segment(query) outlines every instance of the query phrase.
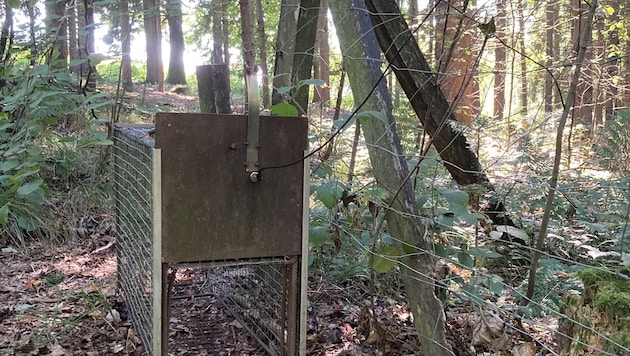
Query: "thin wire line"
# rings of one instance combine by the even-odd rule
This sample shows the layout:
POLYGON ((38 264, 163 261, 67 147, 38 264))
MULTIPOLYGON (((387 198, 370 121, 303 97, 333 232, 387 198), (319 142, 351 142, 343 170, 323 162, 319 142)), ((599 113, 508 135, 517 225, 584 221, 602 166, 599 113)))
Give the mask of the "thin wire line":
MULTIPOLYGON (((346 119, 338 129, 322 144, 303 157, 295 161, 285 164, 263 167, 253 173, 256 177, 257 181, 262 181, 262 174, 263 170, 286 168, 300 163, 308 159, 321 150, 333 141, 335 137, 339 135, 343 130, 366 104, 377 89, 379 85, 391 70, 392 66, 392 61, 388 61, 386 68, 381 73, 377 81, 363 100, 346 119)), ((393 58, 398 57, 407 44, 414 38, 416 33, 422 26, 419 26, 411 32, 409 36, 396 52, 393 58)))

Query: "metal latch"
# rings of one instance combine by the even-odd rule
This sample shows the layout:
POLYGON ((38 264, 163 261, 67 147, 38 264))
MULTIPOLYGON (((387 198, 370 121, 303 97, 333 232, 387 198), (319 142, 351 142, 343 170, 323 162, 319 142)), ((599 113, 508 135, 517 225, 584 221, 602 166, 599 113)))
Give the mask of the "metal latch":
POLYGON ((257 72, 256 67, 246 69, 246 75, 248 102, 248 111, 246 161, 246 172, 250 173, 250 181, 255 183, 260 181, 258 172, 260 164, 259 159, 259 150, 260 146, 259 142, 260 124, 260 104, 257 79, 257 72))

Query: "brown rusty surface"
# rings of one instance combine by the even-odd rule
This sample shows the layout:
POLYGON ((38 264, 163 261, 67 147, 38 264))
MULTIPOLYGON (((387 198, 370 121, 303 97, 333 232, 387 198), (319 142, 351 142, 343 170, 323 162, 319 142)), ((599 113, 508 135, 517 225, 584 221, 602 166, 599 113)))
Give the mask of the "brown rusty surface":
MULTIPOLYGON (((303 199, 303 163, 284 168, 265 170, 262 182, 251 183, 245 170, 247 126, 247 117, 239 115, 196 114, 186 113, 158 113, 156 119, 156 147, 162 150, 162 252, 163 262, 188 262, 293 255, 301 255, 303 199)), ((307 144, 307 122, 305 118, 290 118, 263 116, 261 120, 259 157, 261 167, 290 163, 302 158, 307 144)))

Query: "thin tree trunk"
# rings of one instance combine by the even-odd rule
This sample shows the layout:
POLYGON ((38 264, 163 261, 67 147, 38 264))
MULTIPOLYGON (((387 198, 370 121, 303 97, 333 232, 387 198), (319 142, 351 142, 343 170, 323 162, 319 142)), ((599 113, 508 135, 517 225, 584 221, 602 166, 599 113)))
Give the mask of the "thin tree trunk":
POLYGON ((184 61, 184 50, 185 52, 184 38, 182 26, 182 6, 180 0, 167 0, 165 5, 169 31, 170 51, 170 55, 168 71, 166 82, 170 84, 186 84, 186 79, 184 61))
MULTIPOLYGON (((239 0, 241 25, 241 34, 243 54, 244 64, 244 71, 245 75, 256 73, 253 31, 252 14, 250 0, 239 0)), ((247 82, 245 80, 245 102, 248 103, 248 99, 247 92, 248 94, 247 82)))
POLYGON ((550 180, 544 212, 539 234, 536 243, 529 271, 528 284, 526 295, 521 301, 521 305, 527 305, 531 300, 535 292, 536 274, 541 253, 544 247, 544 243, 547 237, 547 230, 551 215, 555 193, 557 188, 562 154, 563 133, 571 109, 576 101, 577 95, 577 88, 580 81, 581 71, 582 67, 591 38, 591 27, 594 15, 597 8, 597 0, 591 0, 590 9, 581 32, 580 40, 578 41, 577 56, 575 63, 575 69, 572 77, 565 107, 559 120, 556 137, 555 152, 552 174, 550 180))
POLYGON ((472 20, 473 15, 467 6, 471 3, 467 0, 441 1, 437 8, 436 23, 436 42, 435 51, 438 76, 437 83, 449 102, 456 103, 454 110, 456 119, 462 122, 469 123, 477 116, 480 111, 479 86, 475 74, 475 66, 477 54, 474 48, 472 34, 477 24, 472 20))
POLYGON ((276 47, 273 84, 272 100, 272 104, 277 104, 283 102, 284 98, 278 91, 279 88, 291 86, 291 75, 293 64, 295 49, 295 35, 297 28, 297 19, 299 15, 299 0, 282 0, 280 12, 280 18, 278 24, 278 32, 276 42, 276 47))
POLYGON ((527 116, 528 112, 528 91, 527 60, 526 56, 525 35, 526 37, 525 21, 523 5, 523 0, 518 0, 518 18, 520 31, 519 36, 519 48, 521 53, 520 57, 520 81, 521 85, 520 94, 521 116, 527 116))
MULTIPOLYGON (((483 170, 476 155, 470 148, 465 136, 460 132, 455 131, 449 123, 455 121, 455 117, 447 100, 437 84, 436 79, 409 28, 405 20, 401 15, 393 0, 383 1, 367 0, 366 3, 371 13, 377 38, 381 49, 392 66, 399 83, 406 94, 413 108, 439 154, 446 168, 457 183, 463 186, 474 184, 482 185, 488 192, 494 192, 494 188, 483 170)), ((505 208, 501 200, 495 194, 491 194, 485 212, 496 224, 515 225, 505 213, 505 208)))
POLYGON ((330 51, 328 39, 329 35, 328 26, 328 19, 327 15, 328 9, 328 4, 327 0, 321 0, 320 7, 320 11, 318 19, 317 41, 318 55, 316 58, 317 70, 313 70, 317 75, 318 79, 321 79, 325 84, 322 86, 315 88, 313 102, 326 103, 330 100, 330 69, 329 65, 330 57, 330 51))
MULTIPOLYGON (((545 10, 546 20, 546 55, 547 57, 545 65, 549 70, 552 67, 554 55, 554 14, 553 10, 555 0, 548 0, 545 10)), ((553 109, 553 92, 554 86, 552 74, 550 71, 546 71, 545 74, 544 97, 544 109, 545 113, 550 113, 553 109)))
POLYGON ((270 106, 271 101, 269 87, 269 74, 267 58, 266 45, 267 41, 265 31, 264 16, 262 4, 262 0, 256 0, 257 33, 258 41, 258 48, 262 78, 262 96, 261 101, 263 106, 266 107, 270 106))
MULTIPOLYGON (((4 70, 7 62, 9 61, 11 53, 10 49, 13 38, 13 9, 9 6, 8 1, 4 1, 5 20, 2 26, 0 34, 0 70, 4 70)), ((0 75, 0 87, 3 87, 5 85, 3 75, 0 75)))
MULTIPOLYGON (((505 73, 506 65, 506 50, 502 43, 497 43, 494 51, 495 57, 494 80, 494 106, 493 110, 494 118, 498 120, 503 120, 505 109, 505 82, 506 77, 505 73)), ((497 10, 497 14, 495 18, 496 30, 496 37, 501 41, 505 40, 506 12, 505 10, 506 4, 504 0, 497 0, 496 4, 497 10)), ((508 132, 510 130, 508 126, 508 132)))
POLYGON ((223 63, 223 36, 222 23, 221 8, 222 10, 221 0, 212 0, 212 14, 211 12, 212 24, 213 47, 212 58, 212 64, 218 64, 223 63))
MULTIPOLYGON (((297 85, 300 81, 312 78, 312 70, 316 36, 317 30, 317 22, 319 11, 320 0, 301 0, 299 16, 297 22, 297 31, 295 35, 298 40, 296 40, 294 57, 292 65, 292 85, 297 85)), ((293 103, 302 115, 306 115, 308 111, 308 102, 310 86, 304 85, 292 91, 291 96, 293 103)))
MULTIPOLYGON (((77 17, 77 8, 75 0, 68 1, 67 17, 68 27, 68 41, 69 55, 70 61, 80 59, 80 55, 78 45, 77 17)), ((69 67, 70 72, 75 74, 80 73, 80 65, 74 65, 69 67)))
POLYGON ((452 355, 444 334, 444 318, 443 307, 434 293, 433 281, 428 276, 435 266, 435 261, 427 251, 431 250, 431 242, 424 239, 425 228, 418 214, 413 190, 408 178, 409 172, 392 113, 391 98, 385 82, 381 81, 380 58, 378 46, 363 0, 330 1, 331 13, 335 24, 355 103, 365 102, 364 110, 375 110, 387 115, 387 123, 373 117, 362 122, 362 127, 375 177, 379 185, 393 194, 390 209, 385 215, 390 233, 405 244, 405 252, 412 246, 420 252, 408 254, 401 259, 404 282, 410 308, 413 312, 416 329, 420 333, 424 354, 433 356, 452 355), (375 86, 376 90, 373 94, 370 89, 375 86))
POLYGON ((146 40, 147 70, 146 83, 151 84, 158 84, 159 90, 163 91, 164 75, 161 46, 161 31, 160 10, 159 1, 155 0, 143 0, 144 20, 144 29, 146 40))
POLYGON ((122 59, 121 60, 121 84, 125 92, 130 92, 135 90, 133 85, 131 61, 130 51, 131 49, 131 25, 129 11, 129 0, 119 0, 120 14, 121 40, 122 59))

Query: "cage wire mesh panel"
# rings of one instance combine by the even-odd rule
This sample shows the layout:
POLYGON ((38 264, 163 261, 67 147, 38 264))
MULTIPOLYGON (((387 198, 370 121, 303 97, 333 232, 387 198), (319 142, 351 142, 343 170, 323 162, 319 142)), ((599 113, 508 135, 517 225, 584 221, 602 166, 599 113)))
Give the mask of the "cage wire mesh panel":
POLYGON ((113 153, 115 202, 117 225, 118 285, 126 301, 130 318, 138 335, 151 355, 152 335, 152 239, 153 235, 152 206, 152 162, 153 140, 146 135, 153 125, 116 125, 113 137, 114 142, 113 153))
MULTIPOLYGON (((237 320, 266 353, 276 355, 296 355, 300 346, 300 314, 305 302, 305 285, 300 279, 304 274, 303 248, 306 175, 304 161, 283 170, 269 170, 262 183, 250 183, 244 167, 246 117, 233 115, 158 114, 156 118, 156 141, 147 135, 152 125, 116 125, 114 137, 114 161, 116 206, 118 225, 119 286, 126 300, 131 319, 138 335, 152 355, 165 354, 166 350, 214 354, 223 354, 227 348, 217 330, 226 330, 226 320, 209 316, 207 311, 222 308, 237 320), (176 323, 186 324, 185 331, 169 334, 169 329, 178 328, 168 316, 173 316, 176 323), (173 285, 169 285, 165 274, 168 269, 177 271, 173 285), (161 202, 158 219, 153 222, 153 202, 161 202), (155 232, 160 236, 153 241, 154 223, 159 227, 155 232), (152 192, 159 192, 159 199, 152 199, 152 192), (168 322, 160 322, 157 315, 168 322)), ((260 162, 261 166, 300 161, 306 147, 306 119, 269 117, 261 120, 260 162)))

